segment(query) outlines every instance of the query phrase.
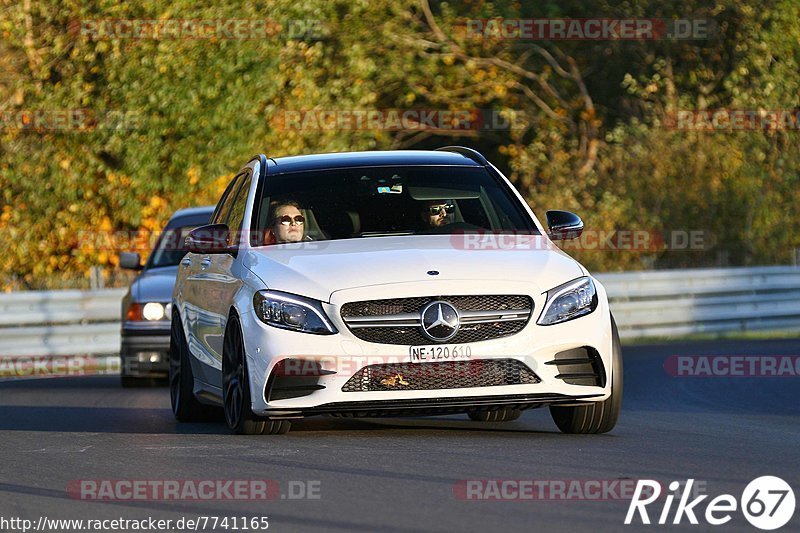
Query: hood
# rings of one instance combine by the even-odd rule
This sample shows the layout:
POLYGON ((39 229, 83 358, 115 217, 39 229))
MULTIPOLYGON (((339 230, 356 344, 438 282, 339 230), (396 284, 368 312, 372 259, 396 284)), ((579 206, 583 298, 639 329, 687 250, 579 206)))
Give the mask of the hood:
POLYGON ((256 248, 249 250, 243 264, 266 283, 267 288, 294 293, 327 302, 335 291, 383 284, 426 281, 434 279, 428 272, 434 270, 439 272, 435 279, 443 281, 464 280, 481 281, 519 281, 531 283, 538 292, 543 292, 557 285, 584 275, 579 263, 541 237, 509 236, 509 240, 477 248, 464 245, 464 236, 438 235, 400 236, 308 242, 256 248), (531 245, 532 239, 546 243, 542 246, 531 245))
POLYGON ((178 271, 178 266, 153 268, 143 271, 131 286, 131 290, 132 301, 137 302, 170 302, 171 300, 174 287, 178 271))

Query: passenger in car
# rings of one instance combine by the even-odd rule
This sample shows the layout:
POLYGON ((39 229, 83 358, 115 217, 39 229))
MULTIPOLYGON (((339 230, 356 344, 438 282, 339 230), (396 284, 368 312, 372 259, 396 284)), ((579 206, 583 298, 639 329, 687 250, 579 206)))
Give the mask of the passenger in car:
POLYGON ((421 218, 429 228, 437 228, 453 222, 453 214, 456 209, 452 200, 433 200, 424 202, 424 206, 421 212, 421 218))
POLYGON ((272 222, 267 229, 265 239, 265 244, 276 244, 294 242, 299 242, 305 240, 309 240, 306 235, 305 218, 302 213, 302 209, 298 203, 294 201, 283 201, 270 203, 270 211, 272 214, 272 222))

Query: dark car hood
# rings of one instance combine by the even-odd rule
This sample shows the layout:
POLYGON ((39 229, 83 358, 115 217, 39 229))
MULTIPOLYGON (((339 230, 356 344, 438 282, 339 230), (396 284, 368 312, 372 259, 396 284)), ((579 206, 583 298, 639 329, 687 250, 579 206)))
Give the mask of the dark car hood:
POLYGON ((132 301, 137 302, 170 302, 179 266, 153 268, 143 271, 131 286, 131 291, 132 301))

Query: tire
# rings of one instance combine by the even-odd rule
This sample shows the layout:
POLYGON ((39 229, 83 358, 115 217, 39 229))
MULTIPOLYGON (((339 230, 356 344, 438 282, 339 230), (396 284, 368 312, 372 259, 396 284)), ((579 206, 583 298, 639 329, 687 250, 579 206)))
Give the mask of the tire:
POLYGON ((248 369, 241 330, 236 316, 232 315, 229 320, 224 339, 222 368, 223 374, 223 398, 225 418, 228 427, 234 434, 249 435, 274 434, 286 434, 291 427, 291 422, 287 420, 270 420, 258 417, 252 411, 248 369))
POLYGON ((623 389, 623 367, 621 347, 616 324, 612 315, 611 319, 612 337, 612 356, 611 395, 607 400, 579 406, 551 406, 550 410, 552 418, 560 430, 565 433, 576 434, 594 434, 607 432, 615 428, 621 408, 623 389))
POLYGON ((213 420, 217 417, 217 410, 210 406, 200 403, 195 396, 193 391, 194 381, 190 360, 190 354, 181 323, 179 315, 175 312, 172 317, 170 341, 169 362, 169 384, 171 403, 174 416, 179 422, 197 422, 213 420))
POLYGON ((517 409, 507 408, 494 410, 469 412, 468 415, 471 420, 483 422, 504 422, 516 420, 521 416, 521 411, 517 409))

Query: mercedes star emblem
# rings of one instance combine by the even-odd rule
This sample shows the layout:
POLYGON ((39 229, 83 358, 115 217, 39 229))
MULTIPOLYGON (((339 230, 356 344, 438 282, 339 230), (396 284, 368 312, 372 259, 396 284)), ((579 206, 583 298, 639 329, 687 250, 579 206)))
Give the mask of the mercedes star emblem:
POLYGON ((436 342, 445 342, 453 338, 459 330, 460 324, 460 318, 458 312, 452 304, 442 301, 435 301, 426 305, 421 312, 421 324, 423 334, 428 338, 436 342))

